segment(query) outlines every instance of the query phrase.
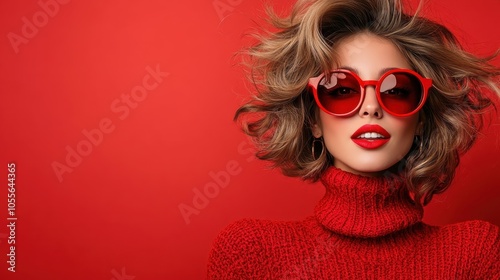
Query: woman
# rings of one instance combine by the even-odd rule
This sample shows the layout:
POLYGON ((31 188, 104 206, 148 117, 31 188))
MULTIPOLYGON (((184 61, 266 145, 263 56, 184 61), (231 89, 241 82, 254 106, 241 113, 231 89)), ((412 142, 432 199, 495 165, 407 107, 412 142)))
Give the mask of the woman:
POLYGON ((270 161, 287 175, 314 181, 319 180, 325 185, 326 193, 315 209, 314 216, 298 222, 278 222, 247 219, 233 223, 220 233, 210 254, 208 275, 212 279, 500 279, 500 235, 498 227, 486 222, 470 221, 441 227, 431 226, 422 222, 423 208, 435 194, 443 192, 450 185, 461 154, 471 147, 482 124, 479 115, 493 106, 484 87, 499 95, 498 80, 500 70, 488 63, 488 59, 478 58, 464 51, 451 33, 443 26, 421 17, 406 14, 398 0, 298 0, 288 18, 271 17, 277 31, 250 49, 252 74, 258 93, 237 111, 236 116, 246 133, 255 139, 259 158, 270 161))

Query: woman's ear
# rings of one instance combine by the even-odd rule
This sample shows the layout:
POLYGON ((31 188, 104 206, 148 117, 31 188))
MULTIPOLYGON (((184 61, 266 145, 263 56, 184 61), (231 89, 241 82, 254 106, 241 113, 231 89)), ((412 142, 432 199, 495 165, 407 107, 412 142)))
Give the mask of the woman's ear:
POLYGON ((320 138, 322 135, 322 130, 320 126, 316 123, 317 124, 313 124, 311 129, 312 133, 315 138, 320 138))

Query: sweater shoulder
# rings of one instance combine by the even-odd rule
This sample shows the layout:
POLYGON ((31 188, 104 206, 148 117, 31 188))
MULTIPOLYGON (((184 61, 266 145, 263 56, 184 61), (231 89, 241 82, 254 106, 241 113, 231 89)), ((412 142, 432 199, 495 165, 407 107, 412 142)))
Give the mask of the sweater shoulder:
POLYGON ((499 227, 488 222, 479 220, 472 220, 448 225, 441 227, 441 232, 445 234, 452 234, 463 239, 471 240, 474 245, 481 246, 485 246, 492 245, 499 236, 500 232, 499 227))
POLYGON ((256 219, 241 219, 229 224, 218 234, 213 243, 209 254, 208 267, 208 279, 248 279, 256 277, 255 272, 256 264, 260 264, 265 265, 268 252, 275 245, 287 235, 294 235, 302 226, 301 222, 283 221, 276 221, 256 219))
POLYGON ((285 234, 289 231, 295 232, 296 231, 303 227, 303 223, 299 221, 277 221, 258 219, 243 219, 232 222, 220 231, 213 244, 222 243, 228 245, 234 243, 240 244, 248 242, 253 246, 258 245, 258 241, 262 241, 270 237, 275 233, 280 232, 281 234, 285 234))
POLYGON ((471 277, 474 279, 500 279, 500 228, 486 221, 474 220, 449 225, 442 227, 441 232, 453 245, 458 247, 463 255, 467 256, 469 264, 471 268, 471 277))
POLYGON ((488 222, 477 220, 472 220, 448 225, 440 227, 437 227, 439 235, 446 240, 453 242, 457 245, 462 245, 462 249, 468 249, 480 252, 486 249, 491 249, 499 245, 498 240, 500 237, 500 232, 499 227, 488 222))

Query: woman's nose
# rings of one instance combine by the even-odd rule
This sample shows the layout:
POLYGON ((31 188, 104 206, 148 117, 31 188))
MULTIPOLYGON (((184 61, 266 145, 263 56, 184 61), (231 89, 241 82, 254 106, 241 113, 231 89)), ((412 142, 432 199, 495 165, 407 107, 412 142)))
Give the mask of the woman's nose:
POLYGON ((363 90, 365 90, 364 99, 362 103, 359 111, 359 115, 362 117, 372 117, 379 118, 383 117, 383 111, 377 99, 376 94, 375 87, 373 86, 368 86, 363 90))

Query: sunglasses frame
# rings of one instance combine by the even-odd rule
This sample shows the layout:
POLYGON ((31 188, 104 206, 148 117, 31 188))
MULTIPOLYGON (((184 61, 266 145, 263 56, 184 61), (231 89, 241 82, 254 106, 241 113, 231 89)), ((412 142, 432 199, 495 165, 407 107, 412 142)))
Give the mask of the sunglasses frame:
POLYGON ((428 92, 432 85, 432 80, 428 78, 425 78, 413 70, 401 68, 395 68, 397 69, 392 69, 386 72, 377 80, 362 80, 355 72, 345 69, 340 69, 332 70, 326 74, 331 75, 334 73, 346 73, 352 75, 357 81, 360 86, 361 94, 359 102, 353 110, 347 113, 339 114, 331 112, 324 107, 321 103, 318 96, 318 91, 317 89, 320 81, 325 77, 325 73, 309 79, 309 85, 312 89, 315 100, 320 109, 329 114, 335 116, 344 117, 352 115, 359 110, 365 98, 366 90, 366 86, 374 86, 377 100, 382 109, 393 116, 400 117, 405 117, 410 116, 418 112, 424 105, 428 96, 428 92), (401 114, 393 112, 386 107, 382 101, 380 89, 382 81, 388 76, 395 73, 404 73, 414 75, 419 81, 422 87, 422 95, 421 100, 417 108, 408 113, 401 114))

